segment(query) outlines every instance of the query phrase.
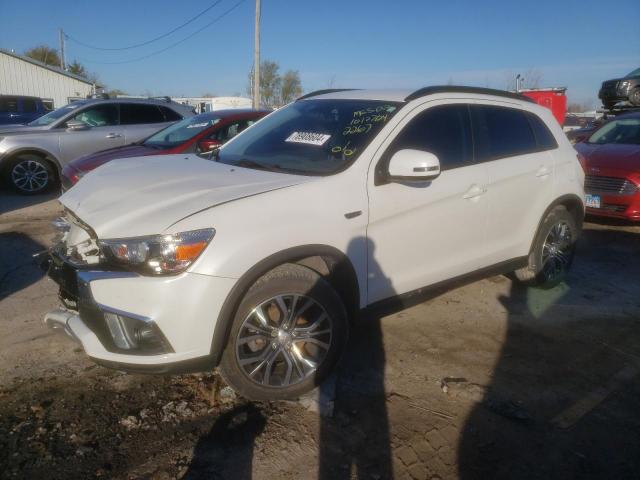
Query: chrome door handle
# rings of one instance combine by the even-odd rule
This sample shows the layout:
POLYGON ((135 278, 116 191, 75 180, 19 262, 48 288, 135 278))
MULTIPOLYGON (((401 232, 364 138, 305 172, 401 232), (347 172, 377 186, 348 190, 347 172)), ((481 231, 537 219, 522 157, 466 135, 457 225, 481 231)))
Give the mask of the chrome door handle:
POLYGON ((111 139, 116 138, 118 138, 122 136, 121 134, 113 133, 108 133, 105 138, 111 139))
POLYGON ((480 196, 486 193, 487 191, 486 189, 481 187, 477 185, 472 185, 463 196, 463 199, 472 199, 480 196))
POLYGON ((551 174, 551 170, 549 167, 545 166, 541 166, 536 173, 536 177, 540 178, 541 177, 545 177, 550 175, 551 174))

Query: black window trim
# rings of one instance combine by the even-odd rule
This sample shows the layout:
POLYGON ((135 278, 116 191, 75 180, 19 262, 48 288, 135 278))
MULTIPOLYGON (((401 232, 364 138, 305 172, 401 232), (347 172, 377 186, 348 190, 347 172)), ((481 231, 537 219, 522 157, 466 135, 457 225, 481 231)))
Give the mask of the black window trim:
POLYGON ((545 122, 539 117, 531 111, 516 107, 493 104, 485 103, 475 103, 471 104, 468 104, 472 130, 473 152, 473 164, 479 164, 523 156, 548 151, 555 150, 560 148, 554 135, 549 131, 555 143, 555 147, 543 147, 539 145, 537 137, 529 119, 527 113, 531 113, 541 120, 544 126, 548 129, 545 122), (526 120, 533 137, 536 143, 536 148, 515 154, 495 156, 482 160, 476 160, 476 144, 474 136, 475 129, 473 119, 470 108, 472 106, 487 106, 515 110, 522 112, 526 120))
POLYGON ((482 164, 507 158, 513 158, 526 155, 559 149, 559 145, 555 136, 541 117, 535 113, 529 110, 521 108, 516 104, 505 105, 501 103, 485 103, 472 98, 466 99, 453 98, 451 103, 439 103, 429 106, 433 99, 419 105, 407 112, 406 116, 400 121, 383 141, 383 143, 392 138, 380 156, 379 156, 374 169, 374 186, 381 186, 391 183, 386 177, 385 172, 382 171, 384 164, 387 160, 386 156, 396 138, 409 123, 420 114, 432 108, 448 105, 465 105, 467 109, 470 129, 472 150, 471 155, 471 162, 465 165, 453 168, 448 170, 482 164), (476 130, 471 112, 471 106, 476 106, 480 107, 485 106, 510 109, 522 112, 527 120, 528 125, 536 142, 537 148, 526 152, 515 155, 507 155, 489 158, 482 161, 476 159, 477 144, 475 137, 476 130), (549 132, 554 141, 555 146, 551 147, 544 147, 540 145, 534 129, 532 125, 528 114, 535 116, 549 132), (405 125, 399 126, 406 117, 410 117, 405 125), (427 108, 422 108, 425 104, 427 108), (399 129, 396 134, 397 127, 399 129))
POLYGON ((475 148, 472 119, 469 108, 469 103, 462 101, 457 101, 446 103, 438 103, 435 105, 428 105, 434 100, 430 100, 418 106, 406 113, 407 114, 394 128, 383 142, 392 137, 389 143, 384 149, 383 153, 378 158, 374 171, 374 186, 380 186, 392 183, 387 177, 387 172, 383 171, 390 158, 388 154, 397 138, 411 122, 419 116, 429 110, 442 107, 457 105, 462 105, 466 107, 470 139, 471 149, 469 161, 462 165, 444 170, 443 172, 471 166, 475 165, 475 148), (404 119, 410 117, 404 125, 400 125, 404 119), (395 133, 396 128, 400 129, 395 133), (427 108, 420 108, 424 106, 427 108))

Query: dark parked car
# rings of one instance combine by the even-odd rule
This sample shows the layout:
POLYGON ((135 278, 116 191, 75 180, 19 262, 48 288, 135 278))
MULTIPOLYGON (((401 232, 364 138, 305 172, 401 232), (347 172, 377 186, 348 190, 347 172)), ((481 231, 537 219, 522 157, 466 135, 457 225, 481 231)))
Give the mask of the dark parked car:
POLYGON ((572 144, 574 144, 585 141, 599 128, 611 118, 616 118, 614 117, 601 117, 597 119, 591 119, 587 121, 583 127, 570 130, 565 132, 566 136, 572 144))
POLYGON ((609 80, 603 82, 598 96, 602 101, 603 106, 607 109, 611 109, 619 102, 624 101, 628 101, 634 106, 640 106, 640 69, 639 67, 622 78, 609 80))
POLYGON ((266 110, 248 110, 232 109, 204 113, 196 116, 184 119, 157 132, 144 140, 124 146, 105 150, 81 157, 66 165, 62 172, 62 190, 70 189, 86 173, 114 159, 136 157, 152 155, 160 155, 184 153, 206 153, 218 147, 270 112, 266 110))
POLYGON ((13 95, 0 95, 0 125, 15 124, 25 124, 34 120, 45 114, 49 111, 46 107, 41 99, 37 97, 13 95))
POLYGON ((587 213, 598 216, 615 217, 640 222, 640 113, 630 113, 618 116, 610 120, 597 130, 585 141, 575 145, 576 150, 581 154, 586 176, 585 180, 586 206, 587 213))

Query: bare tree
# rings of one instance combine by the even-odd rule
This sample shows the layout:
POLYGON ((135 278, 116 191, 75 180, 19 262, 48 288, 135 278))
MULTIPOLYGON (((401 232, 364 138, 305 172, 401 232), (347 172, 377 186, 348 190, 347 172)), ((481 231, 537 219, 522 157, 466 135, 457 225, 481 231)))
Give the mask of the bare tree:
POLYGON ((336 80, 336 76, 335 74, 331 76, 327 83, 327 88, 329 89, 333 89, 335 86, 336 80))
POLYGON ((572 102, 568 103, 567 108, 567 112, 572 113, 581 113, 589 111, 594 109, 594 105, 592 101, 585 101, 583 102, 572 102))
POLYGON ((281 87, 280 100, 283 105, 291 102, 302 94, 302 88, 299 73, 297 70, 288 70, 283 76, 281 80, 281 87))
POLYGON ((25 51, 24 55, 47 65, 61 67, 61 60, 57 50, 52 48, 45 45, 40 45, 25 51))
MULTIPOLYGON (((275 62, 268 60, 263 60, 260 65, 260 94, 263 104, 268 107, 276 106, 276 104, 280 97, 281 84, 282 80, 279 74, 279 65, 275 62)), ((253 73, 253 67, 249 74, 249 84, 247 88, 247 93, 252 97, 253 73)))
POLYGON ((524 84, 529 88, 541 88, 542 85, 543 75, 541 71, 535 68, 528 68, 523 74, 524 80, 524 84))
MULTIPOLYGON (((521 80, 521 86, 528 88, 541 88, 542 85, 543 75, 541 71, 535 68, 530 68, 520 74, 521 80)), ((515 91, 517 87, 516 82, 517 74, 510 70, 504 72, 505 86, 505 90, 511 91, 515 91)))

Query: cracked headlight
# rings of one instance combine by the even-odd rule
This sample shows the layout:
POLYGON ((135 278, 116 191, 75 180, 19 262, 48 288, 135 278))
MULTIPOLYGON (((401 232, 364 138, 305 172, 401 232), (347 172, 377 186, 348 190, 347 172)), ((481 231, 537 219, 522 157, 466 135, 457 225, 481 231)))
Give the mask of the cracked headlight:
POLYGON ((215 233, 215 229, 204 229, 174 234, 122 239, 104 240, 99 242, 105 257, 114 263, 122 265, 142 273, 159 275, 166 274, 176 274, 184 271, 196 260, 212 239, 215 233))

